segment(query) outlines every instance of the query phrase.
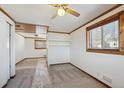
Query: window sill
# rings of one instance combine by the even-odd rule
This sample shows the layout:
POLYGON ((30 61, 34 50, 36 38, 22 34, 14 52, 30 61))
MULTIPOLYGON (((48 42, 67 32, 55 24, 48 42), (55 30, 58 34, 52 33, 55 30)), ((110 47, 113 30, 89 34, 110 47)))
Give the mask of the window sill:
POLYGON ((117 49, 88 49, 85 51, 89 52, 100 53, 107 54, 111 54, 120 55, 124 55, 124 52, 121 52, 117 49))

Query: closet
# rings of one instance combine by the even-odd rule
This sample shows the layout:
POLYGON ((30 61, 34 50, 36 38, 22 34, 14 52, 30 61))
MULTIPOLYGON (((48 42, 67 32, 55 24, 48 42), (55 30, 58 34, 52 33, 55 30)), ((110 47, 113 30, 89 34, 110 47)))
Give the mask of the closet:
POLYGON ((15 54, 14 49, 14 29, 15 29, 14 27, 15 25, 13 21, 2 12, 0 10, 0 87, 3 87, 11 77, 15 75, 15 57, 14 57, 15 55, 14 52, 15 54))

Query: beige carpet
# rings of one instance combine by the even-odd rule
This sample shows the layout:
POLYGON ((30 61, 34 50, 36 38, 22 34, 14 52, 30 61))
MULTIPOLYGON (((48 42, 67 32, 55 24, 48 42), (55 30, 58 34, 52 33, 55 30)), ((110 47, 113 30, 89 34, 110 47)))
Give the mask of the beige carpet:
POLYGON ((47 68, 46 61, 44 58, 41 58, 37 59, 27 59, 17 64, 16 69, 16 77, 10 80, 7 85, 7 88, 106 88, 106 86, 97 81, 93 78, 76 68, 70 64, 54 65, 47 68))

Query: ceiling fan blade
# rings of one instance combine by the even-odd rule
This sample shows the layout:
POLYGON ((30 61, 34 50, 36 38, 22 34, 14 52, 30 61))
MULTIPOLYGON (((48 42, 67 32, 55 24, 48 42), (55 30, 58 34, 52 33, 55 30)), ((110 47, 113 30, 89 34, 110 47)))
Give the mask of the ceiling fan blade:
POLYGON ((57 16, 57 14, 58 8, 55 13, 51 18, 52 19, 56 18, 57 16))
POLYGON ((61 6, 65 7, 69 5, 67 4, 48 4, 48 5, 56 7, 63 7, 61 6))
POLYGON ((53 19, 57 17, 57 14, 56 14, 52 16, 51 19, 53 19))
POLYGON ((58 14, 57 15, 58 9, 56 9, 53 16, 50 18, 52 19, 56 18, 58 14))
POLYGON ((74 16, 79 17, 80 15, 80 14, 72 9, 68 8, 67 7, 66 12, 74 16))
POLYGON ((47 4, 54 7, 57 7, 59 5, 57 4, 47 4))
POLYGON ((64 6, 68 6, 68 4, 59 4, 57 5, 64 6))

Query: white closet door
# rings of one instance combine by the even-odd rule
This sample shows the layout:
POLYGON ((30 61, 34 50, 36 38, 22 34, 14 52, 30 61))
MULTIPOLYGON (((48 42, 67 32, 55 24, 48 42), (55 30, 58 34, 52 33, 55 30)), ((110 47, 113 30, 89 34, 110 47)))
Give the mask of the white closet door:
POLYGON ((7 79, 10 79, 11 73, 11 25, 8 23, 6 23, 6 28, 7 34, 6 38, 7 36, 7 42, 6 43, 7 49, 6 53, 7 51, 7 58, 6 56, 7 60, 7 79))
POLYGON ((4 46, 4 41, 5 43, 4 36, 5 35, 4 32, 5 34, 4 29, 3 18, 1 14, 0 15, 0 87, 2 87, 6 82, 6 74, 4 73, 7 73, 3 70, 5 70, 5 65, 4 61, 5 63, 4 58, 4 54, 5 56, 4 49, 5 51, 4 46))
POLYGON ((7 31, 7 24, 3 15, 2 16, 0 12, 0 87, 4 86, 7 82, 9 77, 8 73, 10 72, 8 72, 9 70, 8 68, 9 62, 8 60, 9 60, 8 56, 9 58, 9 50, 7 46, 7 43, 9 31, 7 31))
POLYGON ((14 44, 15 28, 15 24, 11 21, 13 20, 11 20, 5 15, 0 10, 0 87, 3 87, 7 82, 10 77, 10 75, 13 76, 15 75, 15 48, 14 44), (9 36, 10 38, 10 33, 12 33, 12 35, 10 39, 9 36), (13 25, 8 24, 11 23, 13 25), (12 32, 11 30, 12 27, 12 32), (9 41, 11 40, 12 42, 9 41), (11 42, 11 47, 10 45, 11 42), (11 64, 11 69, 10 67, 11 64), (8 21, 9 23, 7 23, 8 21), (12 49, 12 53, 11 51, 12 49), (11 59, 11 63, 10 61, 11 59), (11 74, 10 72, 11 70, 11 74))

